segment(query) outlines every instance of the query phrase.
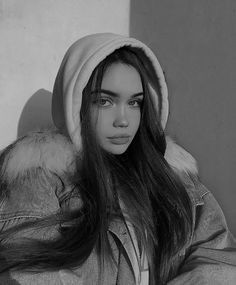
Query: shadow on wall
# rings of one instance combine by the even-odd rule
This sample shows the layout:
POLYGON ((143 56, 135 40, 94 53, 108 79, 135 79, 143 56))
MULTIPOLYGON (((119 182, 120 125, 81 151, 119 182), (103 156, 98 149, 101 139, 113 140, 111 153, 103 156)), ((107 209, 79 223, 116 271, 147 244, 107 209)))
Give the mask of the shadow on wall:
POLYGON ((17 132, 17 136, 18 138, 23 135, 31 131, 36 130, 55 127, 54 126, 51 115, 51 107, 52 93, 44 89, 40 89, 32 95, 25 105, 23 109, 19 120, 17 132))

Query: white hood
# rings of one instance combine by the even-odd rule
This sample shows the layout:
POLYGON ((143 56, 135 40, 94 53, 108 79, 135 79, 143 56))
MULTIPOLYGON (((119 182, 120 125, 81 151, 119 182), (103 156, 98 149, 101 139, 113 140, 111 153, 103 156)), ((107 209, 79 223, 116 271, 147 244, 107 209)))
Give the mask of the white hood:
MULTIPOLYGON (((60 67, 54 86, 52 102, 52 114, 55 125, 65 133, 69 134, 70 138, 78 151, 81 147, 81 142, 80 111, 82 99, 82 92, 96 66, 107 56, 117 49, 124 46, 129 46, 141 49, 151 61, 158 77, 161 89, 162 105, 160 108, 161 112, 160 116, 163 129, 165 128, 168 116, 168 94, 167 87, 161 66, 153 52, 143 43, 135 39, 119 35, 108 33, 101 33, 87 36, 78 40, 70 47, 65 55, 60 67)), ((149 86, 150 92, 153 97, 153 101, 157 111, 159 107, 158 96, 152 87, 149 86)))
MULTIPOLYGON (((69 135, 77 151, 81 149, 80 118, 80 111, 82 99, 82 92, 95 68, 102 60, 116 49, 125 46, 130 46, 142 49, 146 55, 151 61, 158 77, 161 90, 162 102, 160 118, 163 129, 165 129, 168 116, 168 94, 167 87, 162 69, 154 53, 143 43, 135 39, 119 35, 108 33, 101 33, 87 36, 76 41, 68 50, 63 59, 54 86, 52 104, 52 114, 55 125, 62 131, 69 135)), ((197 174, 197 165, 195 159, 181 147, 174 143, 171 139, 167 137, 167 147, 165 157, 169 164, 176 170, 197 174)), ((154 100, 157 112, 159 108, 158 96, 150 85, 149 87, 154 100)))

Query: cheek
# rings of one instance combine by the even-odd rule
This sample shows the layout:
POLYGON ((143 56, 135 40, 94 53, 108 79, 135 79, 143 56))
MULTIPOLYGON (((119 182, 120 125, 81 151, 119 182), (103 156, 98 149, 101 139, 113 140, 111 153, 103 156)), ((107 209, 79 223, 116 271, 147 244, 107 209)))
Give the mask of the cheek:
POLYGON ((100 140, 105 136, 106 136, 107 131, 109 131, 112 118, 107 113, 100 111, 99 111, 96 116, 95 120, 93 122, 97 138, 101 139, 100 140))
POLYGON ((132 126, 132 129, 136 132, 138 129, 140 124, 141 118, 141 111, 134 111, 136 112, 132 112, 130 115, 130 119, 129 120, 132 126))
POLYGON ((107 114, 107 113, 101 111, 98 113, 97 120, 97 128, 101 129, 101 130, 106 128, 109 124, 111 120, 111 119, 107 114))

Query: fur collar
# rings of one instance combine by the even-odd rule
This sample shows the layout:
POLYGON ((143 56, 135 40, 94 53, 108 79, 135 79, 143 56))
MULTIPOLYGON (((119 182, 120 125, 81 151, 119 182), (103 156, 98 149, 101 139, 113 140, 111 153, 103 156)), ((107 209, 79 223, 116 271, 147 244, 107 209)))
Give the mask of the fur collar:
POLYGON ((184 172, 191 175, 196 176, 198 173, 198 169, 196 161, 190 153, 188 152, 183 148, 174 142, 174 140, 168 136, 166 138, 167 146, 165 154, 165 158, 171 167, 181 173, 184 172))
MULTIPOLYGON (((38 168, 46 169, 59 175, 63 174, 65 172, 72 172, 75 166, 74 162, 75 152, 73 145, 69 139, 56 131, 44 131, 42 132, 32 132, 17 141, 8 147, 9 151, 5 158, 2 166, 1 175, 2 175, 4 171, 4 176, 11 180, 18 177, 22 174, 25 173, 31 169, 38 168)), ((172 168, 179 174, 184 173, 191 175, 197 175, 198 171, 197 168, 197 164, 194 158, 185 150, 177 144, 169 137, 167 137, 167 146, 165 156, 165 158, 172 168)))

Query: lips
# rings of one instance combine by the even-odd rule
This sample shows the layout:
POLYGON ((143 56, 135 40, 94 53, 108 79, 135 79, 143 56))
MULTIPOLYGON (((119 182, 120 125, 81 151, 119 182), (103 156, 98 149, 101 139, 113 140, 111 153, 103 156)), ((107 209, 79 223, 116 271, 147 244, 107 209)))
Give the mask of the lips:
POLYGON ((108 137, 108 138, 112 144, 120 145, 125 144, 127 144, 129 141, 130 136, 128 135, 117 135, 119 136, 108 137))

